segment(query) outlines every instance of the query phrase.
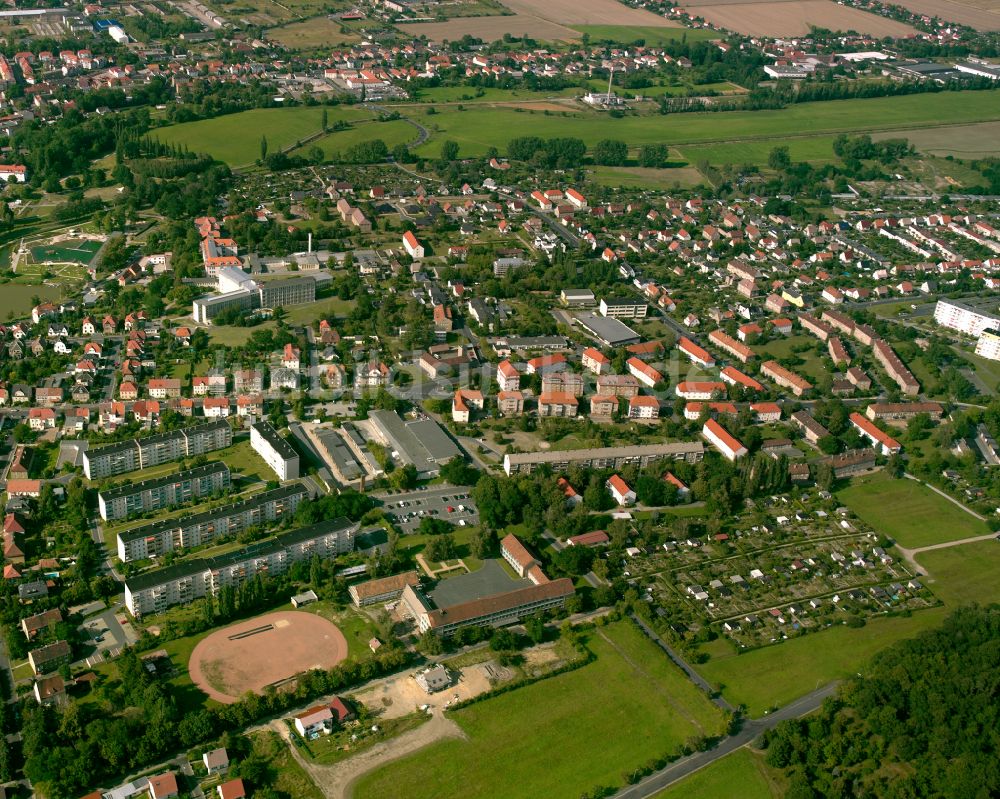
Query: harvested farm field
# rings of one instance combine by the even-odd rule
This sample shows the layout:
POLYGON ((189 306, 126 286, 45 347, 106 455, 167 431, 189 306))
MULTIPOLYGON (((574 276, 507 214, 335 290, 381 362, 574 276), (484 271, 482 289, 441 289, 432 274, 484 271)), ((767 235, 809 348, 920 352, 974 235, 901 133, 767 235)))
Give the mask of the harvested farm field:
POLYGON ((516 37, 528 35, 536 39, 552 41, 574 41, 580 38, 580 33, 569 26, 605 25, 668 28, 679 28, 678 23, 643 9, 634 9, 612 0, 502 0, 514 14, 507 16, 489 16, 454 19, 443 22, 403 24, 396 26, 410 35, 425 35, 434 42, 459 40, 466 34, 485 40, 500 40, 506 33, 516 37))
POLYGON ((580 37, 580 33, 570 28, 530 14, 518 14, 508 16, 489 16, 466 18, 458 18, 442 22, 397 24, 397 27, 412 36, 426 35, 430 42, 457 41, 467 35, 487 41, 501 40, 506 33, 514 37, 530 36, 535 39, 547 41, 577 41, 580 37))
POLYGON ((878 37, 891 36, 905 36, 917 33, 914 28, 894 20, 837 4, 829 0, 765 0, 761 2, 733 2, 705 0, 689 0, 682 4, 691 12, 717 26, 746 35, 759 36, 799 36, 808 34, 813 26, 836 31, 853 31, 878 37))
POLYGON ((897 4, 916 13, 939 17, 944 20, 967 26, 982 31, 991 31, 1000 30, 1000 0, 967 0, 963 3, 952 0, 894 0, 897 4))
POLYGON ((613 0, 502 0, 505 5, 517 14, 536 15, 555 23, 566 25, 599 25, 680 27, 679 23, 643 9, 631 8, 613 0))

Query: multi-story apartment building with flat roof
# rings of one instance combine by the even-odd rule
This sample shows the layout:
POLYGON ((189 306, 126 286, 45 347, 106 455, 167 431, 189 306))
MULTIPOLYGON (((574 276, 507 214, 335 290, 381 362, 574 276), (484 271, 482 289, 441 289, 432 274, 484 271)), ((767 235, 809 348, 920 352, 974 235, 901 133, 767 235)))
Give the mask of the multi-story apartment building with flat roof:
POLYGON ((83 453, 84 473, 88 479, 97 480, 158 465, 182 458, 195 456, 227 447, 232 444, 232 429, 226 420, 220 419, 215 421, 186 428, 116 443, 88 450, 83 453))
POLYGON ((196 498, 209 496, 230 487, 231 478, 228 466, 222 462, 214 462, 188 470, 136 483, 129 482, 98 492, 100 517, 106 521, 124 519, 137 514, 176 506, 196 498))
POLYGON ((146 572, 125 580, 125 606, 134 617, 161 612, 174 605, 183 604, 211 595, 215 596, 224 586, 236 587, 259 574, 281 575, 294 563, 310 560, 314 555, 326 559, 352 551, 359 525, 339 517, 275 536, 242 549, 214 557, 188 559, 162 569, 146 572))
POLYGON ((166 519, 119 532, 117 536, 117 553, 121 562, 129 562, 162 555, 166 553, 210 543, 218 539, 237 535, 248 528, 276 524, 291 517, 302 500, 309 496, 306 490, 300 483, 293 483, 251 497, 247 499, 188 516, 166 519))

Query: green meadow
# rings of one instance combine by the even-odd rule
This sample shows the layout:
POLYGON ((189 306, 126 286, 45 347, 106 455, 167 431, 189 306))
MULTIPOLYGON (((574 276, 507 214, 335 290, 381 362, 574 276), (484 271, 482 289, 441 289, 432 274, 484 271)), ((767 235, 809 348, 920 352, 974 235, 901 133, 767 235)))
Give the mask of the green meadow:
MULTIPOLYGON (((163 142, 185 146, 193 152, 205 153, 234 167, 252 164, 260 156, 262 136, 267 138, 269 152, 274 153, 319 132, 322 124, 322 108, 317 106, 305 107, 259 109, 155 129, 148 135, 163 142)), ((335 107, 327 109, 329 126, 341 120, 350 122, 371 119, 371 114, 363 108, 335 107)))
POLYGON ((691 735, 719 733, 722 727, 722 715, 648 639, 626 621, 588 632, 588 645, 597 659, 580 668, 458 710, 452 716, 468 738, 437 743, 412 756, 394 762, 362 778, 354 790, 355 799, 458 799, 471 796, 535 799, 539 797, 575 797, 600 785, 619 785, 628 771, 669 752, 691 735))

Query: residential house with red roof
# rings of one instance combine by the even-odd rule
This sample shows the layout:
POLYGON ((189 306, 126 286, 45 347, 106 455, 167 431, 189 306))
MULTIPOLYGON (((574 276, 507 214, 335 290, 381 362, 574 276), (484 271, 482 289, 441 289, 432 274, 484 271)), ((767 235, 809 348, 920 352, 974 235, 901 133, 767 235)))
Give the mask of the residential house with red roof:
POLYGON ((619 474, 613 474, 606 482, 606 487, 610 492, 612 497, 619 506, 630 506, 635 504, 637 497, 635 493, 619 474))
POLYGON ((733 436, 714 419, 710 419, 705 422, 701 433, 727 460, 734 461, 748 453, 747 448, 733 436))

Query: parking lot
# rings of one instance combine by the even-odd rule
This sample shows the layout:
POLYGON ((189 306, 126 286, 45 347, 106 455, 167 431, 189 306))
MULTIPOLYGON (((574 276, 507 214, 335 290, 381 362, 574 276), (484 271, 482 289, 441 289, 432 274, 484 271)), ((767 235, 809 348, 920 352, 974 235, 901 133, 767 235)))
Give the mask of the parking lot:
POLYGON ((374 496, 384 504, 385 512, 390 521, 404 534, 414 534, 423 518, 428 517, 442 519, 458 526, 473 526, 479 523, 478 511, 467 487, 461 487, 446 485, 438 485, 412 491, 392 493, 384 492, 374 496))
POLYGON ((138 637, 120 606, 104 610, 97 615, 86 619, 81 626, 89 638, 92 645, 96 647, 96 651, 85 660, 89 666, 120 655, 123 648, 134 644, 138 637))

